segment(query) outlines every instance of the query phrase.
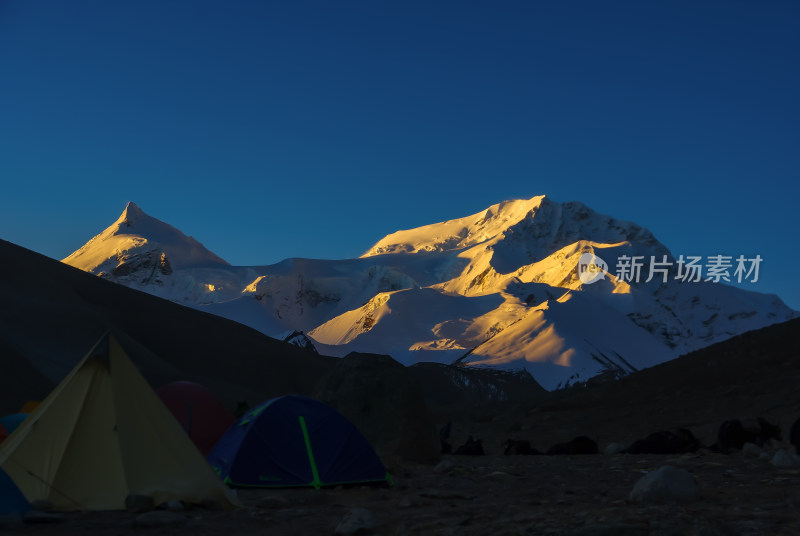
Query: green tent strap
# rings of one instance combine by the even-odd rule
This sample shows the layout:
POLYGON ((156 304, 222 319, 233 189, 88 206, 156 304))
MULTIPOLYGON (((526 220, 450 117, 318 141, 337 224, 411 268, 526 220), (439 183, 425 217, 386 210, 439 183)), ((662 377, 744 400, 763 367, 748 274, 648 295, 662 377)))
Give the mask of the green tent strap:
POLYGON ((242 419, 239 424, 244 425, 248 423, 269 407, 276 399, 273 399, 254 408, 245 413, 243 416, 250 417, 247 419, 242 419))
POLYGON ((302 416, 298 416, 306 447, 310 465, 312 470, 313 480, 310 484, 316 489, 320 489, 321 484, 310 441, 304 417, 302 416))
POLYGON ((389 486, 393 487, 395 484, 393 478, 389 472, 387 470, 385 478, 389 486))

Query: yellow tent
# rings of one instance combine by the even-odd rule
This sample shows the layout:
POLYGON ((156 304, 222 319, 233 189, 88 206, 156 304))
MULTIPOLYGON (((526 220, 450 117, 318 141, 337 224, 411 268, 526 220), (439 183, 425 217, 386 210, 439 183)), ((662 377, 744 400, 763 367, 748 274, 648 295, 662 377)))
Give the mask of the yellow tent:
POLYGON ((198 503, 213 499, 227 509, 241 505, 217 476, 169 411, 137 370, 116 338, 110 333, 104 336, 69 374, 0 447, 0 464, 29 501, 43 499, 52 502, 59 511, 124 509, 125 497, 130 494, 151 496, 157 505, 170 500, 198 503))

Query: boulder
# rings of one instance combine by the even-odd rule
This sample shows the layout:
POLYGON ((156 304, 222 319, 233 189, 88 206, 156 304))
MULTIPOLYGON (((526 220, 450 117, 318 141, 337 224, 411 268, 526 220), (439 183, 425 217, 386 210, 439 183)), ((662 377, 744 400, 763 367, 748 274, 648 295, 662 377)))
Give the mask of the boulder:
POLYGON ((743 445, 742 449, 742 453, 745 457, 752 458, 759 458, 763 451, 763 449, 754 443, 747 442, 743 445))
POLYGON ((531 446, 529 440, 518 440, 510 439, 505 442, 504 451, 504 455, 536 455, 541 453, 531 446))
POLYGON ((780 441, 782 437, 781 431, 779 426, 772 423, 759 416, 756 420, 748 419, 742 420, 736 419, 723 422, 720 427, 718 433, 717 449, 723 452, 728 452, 741 449, 745 443, 753 443, 759 446, 763 446, 772 439, 780 441))
POLYGON ((434 469, 435 472, 444 474, 448 473, 455 468, 455 464, 449 459, 444 459, 435 466, 434 469))
POLYGON ((657 470, 642 477, 635 485, 629 496, 629 500, 633 502, 680 502, 697 500, 700 494, 699 488, 692 474, 687 471, 670 466, 662 466, 657 470))
POLYGON ((773 457, 771 461, 772 465, 781 468, 791 468, 796 467, 799 465, 792 453, 785 449, 781 449, 776 452, 773 457))
POLYGON ((598 454, 599 450, 596 442, 588 436, 579 436, 567 442, 557 444, 548 449, 546 453, 548 455, 579 455, 598 454))
POLYGON ((354 508, 348 512, 336 527, 334 532, 338 536, 348 536, 363 533, 368 533, 378 525, 375 517, 369 509, 361 508, 354 508))
POLYGON ((790 429, 790 442, 795 448, 797 453, 800 454, 800 418, 798 418, 792 425, 790 429))
POLYGON ((648 435, 646 438, 637 440, 622 452, 633 454, 681 454, 695 452, 702 448, 702 444, 693 434, 690 430, 683 428, 672 430, 661 430, 648 435))
POLYGON ((475 439, 470 435, 464 444, 458 447, 453 453, 455 455, 466 455, 481 456, 485 454, 482 445, 482 441, 478 439, 478 440, 475 439))

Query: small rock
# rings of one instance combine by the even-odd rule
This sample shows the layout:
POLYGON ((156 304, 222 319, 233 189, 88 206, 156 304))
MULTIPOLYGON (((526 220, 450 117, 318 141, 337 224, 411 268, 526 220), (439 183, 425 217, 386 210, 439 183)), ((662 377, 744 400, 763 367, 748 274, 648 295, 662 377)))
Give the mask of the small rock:
POLYGON ((163 504, 164 508, 172 512, 180 512, 185 510, 184 504, 180 501, 174 500, 170 500, 163 504))
POLYGON ((657 470, 642 477, 635 485, 629 496, 629 500, 635 502, 643 501, 650 502, 690 501, 699 498, 699 489, 692 474, 687 471, 670 466, 662 466, 657 470))
POLYGON ((412 499, 411 496, 405 496, 400 500, 398 504, 398 508, 407 508, 413 506, 414 504, 412 499))
POLYGON ((335 530, 335 534, 345 536, 354 535, 362 531, 368 532, 377 526, 377 522, 372 512, 364 508, 354 508, 340 521, 335 530))
POLYGON ((503 478, 510 477, 509 473, 502 471, 493 471, 487 475, 487 477, 498 478, 503 478))
POLYGON ((26 513, 22 516, 24 523, 29 524, 47 524, 60 523, 64 521, 63 515, 52 512, 33 511, 33 510, 26 513))
POLYGON ((759 459, 764 460, 771 460, 774 455, 774 454, 768 451, 762 451, 759 455, 759 459))
POLYGON ((453 469, 455 465, 450 459, 445 459, 440 462, 434 467, 434 471, 438 473, 447 473, 453 469))
POLYGON ((185 520, 184 516, 170 511, 152 511, 150 512, 143 513, 136 517, 133 523, 133 527, 140 528, 174 527, 184 524, 185 520))
POLYGON ((776 452, 771 462, 774 466, 783 468, 796 467, 798 464, 791 453, 787 450, 781 449, 776 452))
POLYGON ((752 458, 757 458, 763 453, 763 449, 757 445, 753 443, 748 442, 743 445, 742 449, 742 453, 745 457, 752 458))
POLYGON ((618 443, 609 443, 604 449, 604 454, 609 455, 613 455, 618 454, 625 449, 625 445, 618 443))
POLYGON ((150 497, 145 495, 131 494, 126 497, 125 502, 125 507, 129 512, 138 513, 149 512, 155 509, 155 505, 154 500, 150 497))
POLYGON ((30 503, 32 510, 42 512, 49 512, 54 510, 54 506, 52 502, 48 500, 42 499, 38 499, 30 503))

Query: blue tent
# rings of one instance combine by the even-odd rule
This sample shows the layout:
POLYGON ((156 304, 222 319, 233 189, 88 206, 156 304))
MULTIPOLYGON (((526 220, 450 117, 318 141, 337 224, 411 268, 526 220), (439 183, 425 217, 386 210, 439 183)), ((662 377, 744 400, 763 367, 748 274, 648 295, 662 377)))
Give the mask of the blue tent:
POLYGON ((28 502, 11 478, 0 467, 0 515, 23 513, 29 510, 30 506, 28 502))
POLYGON ((0 422, 5 428, 9 435, 27 418, 28 414, 26 413, 18 413, 0 417, 0 422))
POLYGON ((325 404, 306 397, 292 395, 275 398, 257 406, 241 417, 221 438, 207 457, 210 463, 228 485, 244 487, 330 486, 344 484, 378 482, 391 483, 391 477, 371 446, 361 433, 346 418, 325 404))

